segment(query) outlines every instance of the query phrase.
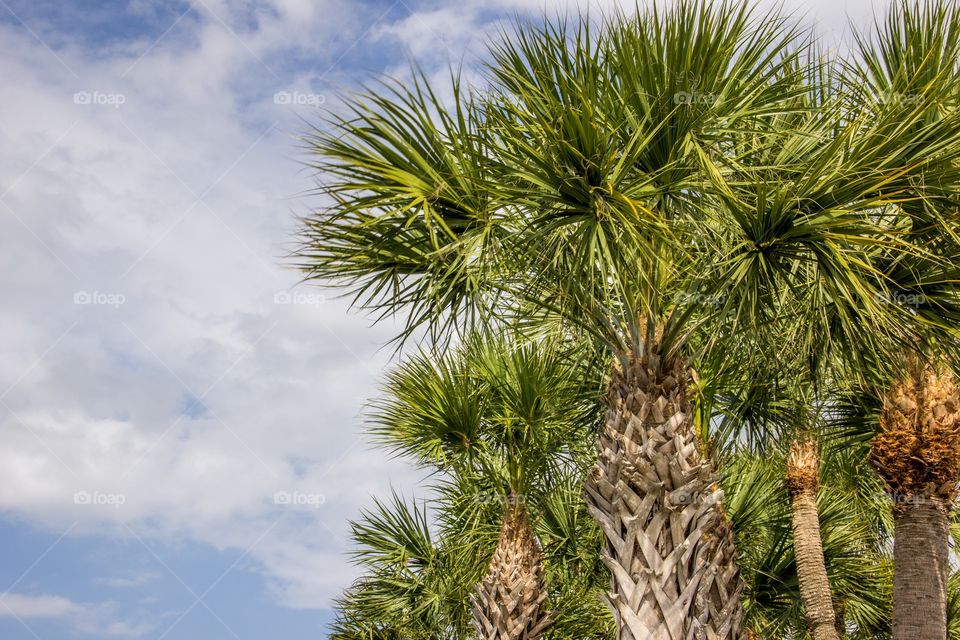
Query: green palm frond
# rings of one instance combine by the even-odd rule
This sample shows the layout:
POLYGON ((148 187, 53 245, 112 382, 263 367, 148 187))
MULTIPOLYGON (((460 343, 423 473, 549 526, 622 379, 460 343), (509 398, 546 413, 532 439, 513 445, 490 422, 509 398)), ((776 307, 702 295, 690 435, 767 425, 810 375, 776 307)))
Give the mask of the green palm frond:
POLYGON ((409 505, 395 493, 390 504, 377 502, 374 510, 365 512, 360 519, 352 524, 352 537, 357 546, 353 557, 368 571, 343 596, 337 603, 338 616, 332 637, 351 638, 367 632, 372 637, 390 637, 438 640, 457 637, 455 630, 469 628, 467 612, 457 609, 451 610, 448 604, 451 599, 466 599, 468 579, 461 572, 471 567, 444 545, 435 540, 429 529, 426 506, 409 505))
POLYGON ((386 79, 364 93, 345 100, 346 113, 329 113, 328 121, 305 137, 306 149, 312 159, 308 164, 321 178, 318 192, 328 200, 325 206, 303 220, 303 240, 295 258, 308 279, 326 279, 341 285, 353 295, 354 305, 388 316, 402 310, 408 315, 404 337, 420 326, 450 328, 454 321, 480 320, 489 303, 483 296, 496 293, 488 277, 487 248, 497 245, 489 170, 484 166, 483 137, 478 134, 478 116, 455 75, 452 79, 453 106, 443 103, 420 70, 414 69, 410 83, 386 79))
POLYGON ((460 347, 444 351, 422 352, 408 359, 388 376, 384 398, 373 404, 371 431, 376 440, 394 451, 442 471, 457 473, 481 473, 501 479, 502 485, 494 490, 506 494, 523 495, 534 484, 559 472, 560 467, 571 464, 582 449, 574 443, 589 439, 597 419, 602 376, 597 369, 591 372, 591 354, 574 343, 565 344, 556 338, 511 340, 483 335, 468 338, 460 347))
POLYGON ((466 366, 466 361, 453 355, 440 355, 436 358, 425 352, 421 352, 387 375, 384 399, 376 402, 372 414, 372 434, 376 441, 420 462, 433 464, 443 468, 479 453, 486 404, 485 383, 466 366))
POLYGON ((409 508, 400 495, 394 494, 391 505, 376 501, 374 511, 364 512, 362 520, 353 524, 352 535, 363 546, 356 557, 361 561, 383 565, 410 568, 427 566, 435 559, 435 551, 431 538, 425 509, 409 508))

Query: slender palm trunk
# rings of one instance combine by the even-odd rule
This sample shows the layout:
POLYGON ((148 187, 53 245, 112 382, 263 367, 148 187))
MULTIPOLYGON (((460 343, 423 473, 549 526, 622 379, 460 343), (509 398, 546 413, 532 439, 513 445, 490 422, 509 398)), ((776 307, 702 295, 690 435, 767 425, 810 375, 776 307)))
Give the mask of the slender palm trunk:
POLYGON ((556 612, 547 610, 544 605, 547 595, 543 582, 542 554, 525 511, 522 507, 510 504, 507 509, 497 546, 491 559, 486 576, 471 598, 475 629, 480 640, 536 640, 553 622, 556 612))
POLYGON ((823 552, 817 504, 819 459, 814 442, 807 440, 798 440, 793 443, 787 462, 787 483, 791 498, 792 526, 798 580, 807 623, 814 640, 839 640, 837 624, 823 552))
POLYGON ((895 538, 894 547, 893 640, 945 640, 947 632, 947 556, 949 540, 949 517, 960 473, 960 399, 953 374, 944 367, 935 367, 912 361, 907 376, 892 388, 885 399, 880 421, 880 431, 872 443, 872 460, 894 499, 895 538))
POLYGON ((587 505, 607 538, 604 560, 612 575, 608 601, 617 622, 618 640, 668 640, 695 638, 726 639, 739 637, 742 608, 739 598, 743 585, 735 558, 732 531, 722 507, 722 491, 712 465, 699 451, 688 395, 690 371, 680 358, 665 362, 651 352, 632 359, 625 370, 615 370, 609 389, 606 423, 599 441, 599 458, 586 483, 587 505))

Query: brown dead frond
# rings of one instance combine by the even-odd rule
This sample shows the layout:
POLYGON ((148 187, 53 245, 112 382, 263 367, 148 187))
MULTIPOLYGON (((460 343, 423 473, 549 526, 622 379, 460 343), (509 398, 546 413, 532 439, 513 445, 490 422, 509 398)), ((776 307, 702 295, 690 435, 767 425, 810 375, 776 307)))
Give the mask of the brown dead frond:
POLYGON ((885 398, 880 418, 880 431, 872 443, 871 460, 895 497, 939 497, 951 503, 956 494, 957 482, 960 472, 960 400, 954 373, 945 366, 914 364, 907 375, 892 387, 885 398))
POLYGON ((786 483, 791 493, 810 492, 816 493, 818 487, 819 465, 820 461, 815 442, 811 438, 801 437, 794 441, 787 456, 786 483))

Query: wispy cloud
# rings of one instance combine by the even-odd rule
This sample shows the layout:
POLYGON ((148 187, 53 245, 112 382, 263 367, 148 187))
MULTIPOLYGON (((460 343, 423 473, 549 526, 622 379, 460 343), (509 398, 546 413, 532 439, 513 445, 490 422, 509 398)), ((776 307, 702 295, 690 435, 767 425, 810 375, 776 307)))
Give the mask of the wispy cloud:
POLYGON ((2 593, 0 597, 0 617, 14 617, 24 619, 72 617, 84 612, 84 607, 64 597, 48 595, 29 595, 14 593, 2 593))
POLYGON ((115 589, 128 589, 140 587, 157 580, 162 575, 157 572, 145 572, 128 576, 100 577, 94 579, 94 583, 100 585, 115 589))
POLYGON ((52 595, 33 595, 6 592, 0 595, 0 617, 13 617, 33 633, 30 624, 34 621, 44 619, 62 619, 68 621, 75 629, 83 634, 100 637, 104 636, 138 638, 155 629, 157 625, 152 622, 134 622, 115 618, 116 605, 112 603, 82 604, 65 597, 52 595))

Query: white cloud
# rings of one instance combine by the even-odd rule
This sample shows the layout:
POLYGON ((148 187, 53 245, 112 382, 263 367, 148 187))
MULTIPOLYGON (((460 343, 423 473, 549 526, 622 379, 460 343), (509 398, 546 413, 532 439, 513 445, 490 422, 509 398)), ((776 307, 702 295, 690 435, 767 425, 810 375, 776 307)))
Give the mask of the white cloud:
POLYGON ((47 595, 34 596, 14 593, 2 593, 0 597, 0 617, 14 617, 24 619, 47 618, 58 618, 74 616, 83 611, 83 607, 64 597, 47 595))
POLYGON ((126 576, 114 576, 95 578, 94 583, 116 589, 130 589, 140 587, 150 583, 160 577, 160 573, 148 571, 126 576))
MULTIPOLYGON (((359 413, 388 357, 378 349, 390 331, 369 328, 331 295, 277 305, 275 294, 294 288, 300 276, 282 265, 302 202, 288 198, 312 186, 293 159, 301 109, 273 103, 274 92, 297 86, 299 74, 283 70, 285 54, 310 55, 333 62, 360 27, 343 4, 286 1, 244 15, 239 4, 211 2, 183 18, 156 47, 147 39, 104 56, 69 41, 56 48, 66 67, 16 24, 0 23, 0 83, 5 97, 0 135, 0 175, 4 175, 0 225, 7 249, 0 255, 3 334, 0 338, 0 434, 0 508, 61 532, 76 520, 73 534, 137 537, 149 546, 183 538, 247 554, 285 605, 324 608, 351 575, 344 542, 348 519, 374 494, 405 478, 402 465, 386 464, 361 441, 359 413), (276 505, 271 498, 278 491, 324 494, 324 505, 276 505), (298 568, 315 565, 320 557, 326 570, 313 575, 298 568)), ((120 623, 103 633, 131 634, 140 628, 120 623)))
MULTIPOLYGON (((378 26, 376 33, 379 37, 392 39, 401 44, 416 59, 433 65, 448 60, 458 63, 462 57, 469 61, 484 54, 488 42, 498 39, 504 26, 510 31, 509 24, 512 17, 537 20, 542 17, 573 16, 584 12, 597 19, 619 12, 633 13, 638 5, 634 0, 463 0, 455 3, 440 1, 416 3, 414 11, 402 19, 378 26)), ((777 0, 757 0, 756 16, 760 17, 768 10, 782 6, 786 14, 817 33, 823 45, 830 49, 840 49, 849 44, 849 23, 867 28, 878 8, 869 0, 850 0, 843 2, 828 0, 808 0, 784 4, 777 0)), ((398 65, 393 72, 402 76, 406 69, 398 65)), ((653 2, 639 2, 640 7, 651 7, 653 2)))
POLYGON ((79 631, 87 635, 133 638, 138 638, 157 628, 153 622, 138 622, 116 619, 115 612, 116 607, 113 603, 89 604, 80 604, 62 596, 48 595, 32 595, 7 592, 0 594, 0 618, 15 618, 35 635, 30 625, 34 620, 49 619, 65 620, 70 623, 79 631))
POLYGON ((139 638, 156 629, 156 625, 149 623, 132 623, 125 621, 112 621, 104 627, 96 632, 112 637, 135 638, 139 638))

